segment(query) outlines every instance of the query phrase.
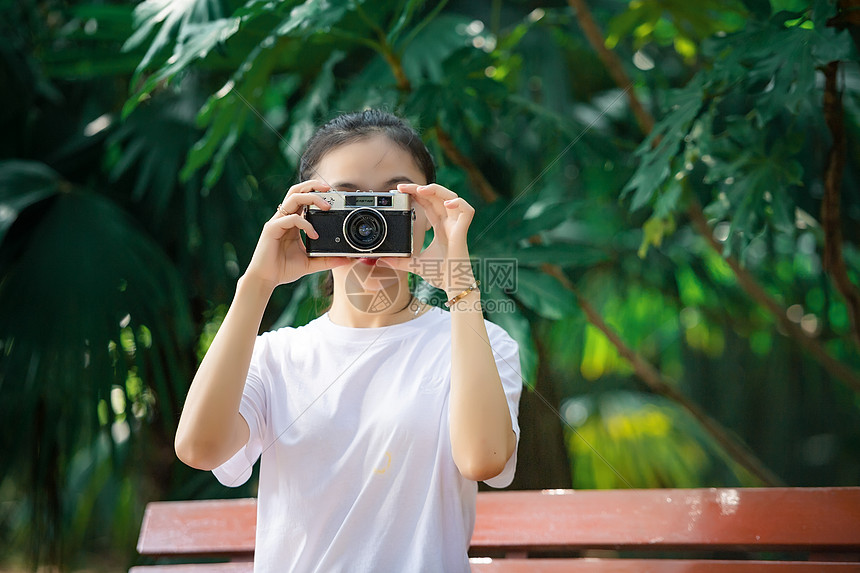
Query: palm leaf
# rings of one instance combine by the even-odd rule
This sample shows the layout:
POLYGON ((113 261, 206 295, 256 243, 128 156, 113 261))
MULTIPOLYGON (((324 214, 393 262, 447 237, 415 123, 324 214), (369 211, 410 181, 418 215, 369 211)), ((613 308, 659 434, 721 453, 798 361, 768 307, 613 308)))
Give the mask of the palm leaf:
POLYGON ((183 163, 192 152, 200 132, 194 124, 196 98, 192 92, 160 97, 139 108, 109 136, 114 159, 109 166, 112 181, 123 190, 125 201, 131 200, 133 209, 149 224, 148 230, 178 264, 184 278, 205 299, 231 288, 240 270, 240 263, 253 250, 266 210, 282 197, 287 181, 275 150, 246 138, 221 160, 222 179, 203 190, 199 175, 180 182, 183 163), (277 174, 274 183, 261 186, 257 178, 267 180, 268 169, 256 168, 263 164, 277 174))
POLYGON ((60 524, 61 499, 58 484, 68 467, 71 451, 92 443, 96 435, 117 420, 117 411, 110 407, 111 394, 117 388, 131 405, 130 376, 140 377, 155 398, 154 410, 145 408, 126 418, 132 432, 144 417, 155 417, 170 429, 177 414, 180 392, 190 375, 190 365, 179 349, 190 347, 192 335, 188 307, 176 273, 160 251, 123 212, 99 195, 72 189, 46 167, 28 166, 40 177, 14 176, 22 172, 21 165, 2 165, 4 205, 12 199, 37 196, 40 190, 53 196, 22 209, 0 243, 0 341, 0 444, 4 453, 0 465, 3 476, 17 475, 34 492, 54 492, 47 497, 35 493, 35 538, 42 534, 47 547, 63 533, 50 523, 60 524), (22 459, 34 460, 29 468, 15 462, 22 459))
POLYGON ((40 201, 54 195, 60 191, 60 180, 56 173, 42 163, 16 160, 0 161, 0 244, 2 244, 5 234, 23 210, 40 201))

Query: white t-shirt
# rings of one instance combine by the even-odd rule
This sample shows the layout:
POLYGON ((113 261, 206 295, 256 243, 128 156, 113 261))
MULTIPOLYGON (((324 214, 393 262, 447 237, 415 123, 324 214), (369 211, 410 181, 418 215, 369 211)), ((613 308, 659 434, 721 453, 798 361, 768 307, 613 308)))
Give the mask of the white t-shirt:
MULTIPOLYGON (((240 409, 250 428, 250 442, 214 472, 221 483, 233 487, 246 481, 257 458, 261 457, 254 572, 422 571, 469 572, 467 552, 475 520, 476 482, 463 478, 452 459, 448 419, 451 360, 451 315, 435 307, 415 319, 383 328, 352 328, 334 324, 326 314, 304 326, 268 332, 257 338, 240 409)), ((485 323, 509 406, 513 428, 519 439, 517 416, 522 383, 517 343, 498 325, 485 323)), ((516 463, 516 451, 501 474, 485 483, 503 488, 512 482, 516 463)))

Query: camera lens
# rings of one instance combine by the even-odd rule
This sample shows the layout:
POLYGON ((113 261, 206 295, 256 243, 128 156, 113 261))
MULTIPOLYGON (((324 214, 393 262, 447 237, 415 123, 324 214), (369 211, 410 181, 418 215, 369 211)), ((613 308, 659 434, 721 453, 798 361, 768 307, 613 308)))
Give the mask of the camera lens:
POLYGON ((386 237, 387 229, 386 221, 378 211, 368 208, 355 210, 348 215, 344 222, 344 236, 349 244, 358 251, 370 251, 380 246, 386 237))
POLYGON ((370 236, 375 231, 375 226, 367 223, 368 222, 363 222, 359 224, 357 229, 358 233, 362 238, 366 238, 370 236))

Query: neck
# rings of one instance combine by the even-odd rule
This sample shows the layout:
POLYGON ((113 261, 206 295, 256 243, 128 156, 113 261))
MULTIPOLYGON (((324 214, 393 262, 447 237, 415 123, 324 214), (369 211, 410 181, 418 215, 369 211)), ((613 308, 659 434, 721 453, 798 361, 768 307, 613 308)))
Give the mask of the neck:
POLYGON ((388 326, 405 322, 414 318, 417 301, 413 299, 409 289, 407 272, 374 267, 358 262, 352 265, 346 265, 345 271, 334 273, 334 288, 332 305, 329 311, 329 317, 335 324, 357 328, 370 328, 388 326))

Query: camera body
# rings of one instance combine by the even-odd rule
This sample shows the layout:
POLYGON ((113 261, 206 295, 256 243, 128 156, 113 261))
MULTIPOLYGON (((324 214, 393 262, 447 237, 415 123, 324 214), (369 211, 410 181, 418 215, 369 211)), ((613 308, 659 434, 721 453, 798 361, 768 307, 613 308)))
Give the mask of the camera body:
POLYGON ((412 253, 414 211, 408 194, 395 191, 386 192, 360 191, 339 192, 335 191, 317 194, 332 206, 329 210, 323 210, 315 205, 305 206, 304 215, 318 233, 319 239, 304 236, 307 255, 311 257, 336 256, 369 258, 388 257, 410 257, 412 253))

